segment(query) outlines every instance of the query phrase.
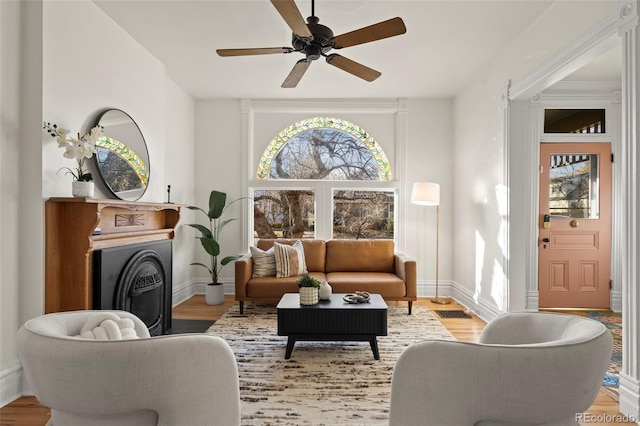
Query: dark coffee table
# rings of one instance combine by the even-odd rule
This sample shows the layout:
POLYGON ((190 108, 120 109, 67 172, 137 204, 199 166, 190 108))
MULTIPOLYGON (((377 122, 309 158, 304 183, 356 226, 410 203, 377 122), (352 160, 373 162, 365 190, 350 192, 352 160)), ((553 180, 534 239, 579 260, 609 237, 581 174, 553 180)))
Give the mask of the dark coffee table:
POLYGON ((288 336, 285 359, 289 359, 296 341, 369 341, 375 359, 379 360, 377 336, 387 336, 387 305, 382 297, 378 294, 371 294, 370 303, 352 304, 343 301, 344 294, 333 294, 329 301, 321 301, 315 305, 299 305, 299 293, 287 293, 282 297, 277 306, 278 336, 288 336))

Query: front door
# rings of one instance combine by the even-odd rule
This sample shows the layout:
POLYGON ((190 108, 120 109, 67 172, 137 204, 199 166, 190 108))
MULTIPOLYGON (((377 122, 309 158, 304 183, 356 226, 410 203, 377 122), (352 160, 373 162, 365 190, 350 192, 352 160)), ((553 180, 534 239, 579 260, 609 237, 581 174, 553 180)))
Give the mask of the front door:
POLYGON ((541 143, 540 154, 539 253, 538 270, 539 308, 610 308, 611 204, 611 152, 609 143, 541 143))

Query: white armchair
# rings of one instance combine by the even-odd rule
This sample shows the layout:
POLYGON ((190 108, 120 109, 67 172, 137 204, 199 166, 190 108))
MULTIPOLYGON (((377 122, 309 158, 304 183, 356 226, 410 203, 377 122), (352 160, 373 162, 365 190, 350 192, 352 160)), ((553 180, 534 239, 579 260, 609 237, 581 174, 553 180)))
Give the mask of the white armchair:
POLYGON ((580 316, 549 313, 523 313, 506 313, 487 324, 477 344, 453 341, 424 341, 409 346, 400 356, 393 372, 390 413, 390 425, 482 426, 541 425, 576 425, 576 413, 582 413, 593 403, 601 386, 611 355, 613 344, 611 333, 599 322, 580 316))
POLYGON ((90 318, 106 311, 74 311, 46 315, 30 320, 22 326, 18 333, 18 354, 24 368, 28 385, 40 402, 52 409, 49 425, 109 425, 240 425, 240 404, 237 366, 233 352, 225 341, 220 338, 203 334, 168 335, 150 338, 146 325, 132 313, 111 310, 121 318, 129 318, 134 321, 136 333, 141 339, 95 341, 75 337, 90 318))

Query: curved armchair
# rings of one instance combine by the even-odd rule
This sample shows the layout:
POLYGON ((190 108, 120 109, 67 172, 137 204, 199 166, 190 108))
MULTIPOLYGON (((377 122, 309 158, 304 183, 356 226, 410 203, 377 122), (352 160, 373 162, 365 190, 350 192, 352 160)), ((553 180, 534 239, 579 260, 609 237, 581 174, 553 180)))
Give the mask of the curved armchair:
POLYGON ((99 341, 76 338, 83 325, 91 318, 107 311, 75 311, 49 314, 30 320, 22 326, 18 333, 18 354, 24 368, 28 385, 40 402, 52 409, 49 425, 215 425, 240 425, 240 404, 237 366, 233 352, 225 341, 220 338, 203 334, 168 335, 150 338, 145 324, 132 313, 111 310, 121 318, 130 318, 140 339, 99 341))
POLYGON ((611 333, 599 322, 584 317, 551 313, 507 313, 486 325, 478 344, 453 341, 424 341, 409 346, 400 356, 393 371, 390 416, 390 425, 484 426, 495 425, 576 425, 576 413, 582 413, 593 403, 601 386, 611 355, 613 344, 611 333))

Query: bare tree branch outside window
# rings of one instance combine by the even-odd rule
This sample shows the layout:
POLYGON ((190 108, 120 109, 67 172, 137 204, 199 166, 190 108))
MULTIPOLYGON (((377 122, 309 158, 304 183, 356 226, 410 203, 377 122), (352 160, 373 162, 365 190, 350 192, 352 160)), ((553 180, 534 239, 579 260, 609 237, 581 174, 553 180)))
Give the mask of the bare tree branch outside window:
POLYGON ((348 133, 333 129, 320 128, 307 131, 299 134, 290 139, 280 150, 276 155, 272 163, 269 174, 269 179, 360 180, 379 180, 379 172, 377 164, 373 156, 367 147, 348 133))

